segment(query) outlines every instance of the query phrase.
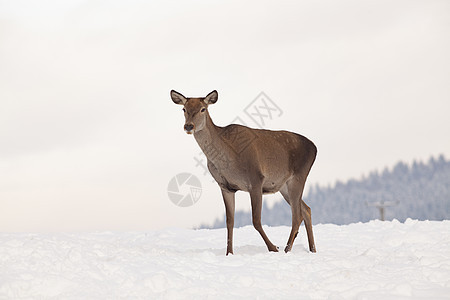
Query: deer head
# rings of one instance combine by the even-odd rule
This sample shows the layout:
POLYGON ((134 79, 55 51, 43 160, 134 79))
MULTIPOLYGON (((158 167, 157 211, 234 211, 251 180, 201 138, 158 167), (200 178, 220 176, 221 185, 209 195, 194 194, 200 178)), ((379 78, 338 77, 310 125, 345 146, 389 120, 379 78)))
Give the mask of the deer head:
POLYGON ((206 120, 209 116, 207 111, 208 105, 216 103, 218 98, 218 94, 216 90, 213 91, 203 98, 187 98, 181 94, 173 90, 170 92, 173 103, 180 105, 183 105, 183 110, 185 117, 185 122, 184 129, 188 135, 202 130, 206 124, 206 120))

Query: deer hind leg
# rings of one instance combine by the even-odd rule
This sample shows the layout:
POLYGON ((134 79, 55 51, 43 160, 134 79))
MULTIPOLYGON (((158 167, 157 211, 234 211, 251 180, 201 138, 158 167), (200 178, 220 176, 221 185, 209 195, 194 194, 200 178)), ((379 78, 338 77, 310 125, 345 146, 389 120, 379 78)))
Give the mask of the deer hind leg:
POLYGON ((312 228, 311 214, 311 210, 301 198, 303 190, 304 185, 304 181, 300 180, 293 179, 286 184, 279 190, 285 199, 291 207, 292 215, 292 228, 291 233, 286 246, 285 251, 286 252, 290 251, 293 245, 294 240, 298 234, 298 230, 301 223, 305 220, 305 225, 307 233, 309 246, 311 252, 316 252, 312 228))
POLYGON ((306 228, 309 246, 310 251, 314 253, 316 252, 312 227, 311 214, 311 210, 309 206, 302 200, 301 201, 301 208, 302 216, 305 222, 305 226, 306 228))
POLYGON ((265 233, 262 227, 261 219, 262 205, 262 189, 254 189, 254 190, 250 192, 252 211, 252 219, 254 228, 259 232, 265 243, 269 251, 278 252, 278 247, 275 246, 269 239, 265 233))
POLYGON ((280 191, 285 199, 290 204, 292 216, 292 226, 290 234, 284 251, 289 252, 292 248, 295 238, 297 237, 300 225, 303 220, 300 201, 303 190, 304 185, 304 181, 299 178, 294 177, 287 182, 281 189, 280 191))
POLYGON ((304 183, 296 181, 285 184, 280 190, 282 195, 291 207, 292 213, 292 228, 291 233, 286 246, 285 251, 286 252, 290 251, 293 245, 294 240, 298 233, 298 229, 300 224, 305 220, 305 225, 307 233, 309 246, 311 252, 316 252, 312 228, 311 214, 311 210, 301 198, 301 195, 299 195, 303 190, 304 183), (299 201, 292 201, 292 199, 299 199, 299 201), (300 212, 298 212, 297 208, 300 208, 300 212), (297 188, 301 187, 301 189, 297 188))

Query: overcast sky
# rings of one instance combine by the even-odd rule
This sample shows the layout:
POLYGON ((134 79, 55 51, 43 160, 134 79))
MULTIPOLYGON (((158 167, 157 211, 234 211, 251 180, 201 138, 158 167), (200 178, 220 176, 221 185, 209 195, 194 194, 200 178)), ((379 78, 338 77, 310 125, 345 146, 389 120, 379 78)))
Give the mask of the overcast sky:
MULTIPOLYGON (((280 112, 265 121, 264 128, 284 129, 300 133, 314 141, 320 151, 307 184, 330 185, 392 166, 398 161, 426 160, 441 153, 450 159, 450 1, 227 1, 75 1, 0 1, 0 231, 148 230, 166 227, 190 227, 209 222, 224 213, 220 190, 196 163, 200 150, 193 137, 183 133, 184 118, 181 108, 170 101, 169 92, 172 88, 188 96, 204 96, 216 88, 220 99, 209 111, 216 125, 226 125, 237 117, 252 127, 258 127, 245 113, 262 91, 277 106, 280 112), (167 186, 172 177, 183 172, 193 173, 202 182, 202 194, 198 203, 188 208, 177 207, 168 199, 167 186)), ((249 209, 250 205, 248 195, 239 194, 237 207, 249 209)))

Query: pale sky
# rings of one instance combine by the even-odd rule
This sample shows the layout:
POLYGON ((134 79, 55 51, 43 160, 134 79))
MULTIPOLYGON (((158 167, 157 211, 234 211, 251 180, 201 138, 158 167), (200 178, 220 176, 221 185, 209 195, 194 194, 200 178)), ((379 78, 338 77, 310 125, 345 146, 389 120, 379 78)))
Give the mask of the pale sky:
MULTIPOLYGON (((0 1, 0 232, 41 231, 146 230, 168 227, 191 227, 210 222, 224 213, 220 190, 195 162, 200 150, 193 137, 183 133, 184 118, 180 107, 172 103, 169 93, 172 88, 188 96, 204 96, 216 88, 219 94, 219 101, 209 108, 215 124, 223 126, 238 117, 254 127, 245 114, 246 107, 263 91, 281 110, 282 114, 268 121, 264 128, 290 130, 304 135, 314 141, 319 151, 307 184, 333 185, 337 180, 358 179, 372 171, 390 167, 400 160, 410 163, 442 154, 450 158, 450 1, 444 1, 180 1, 73 1, 0 1), (167 189, 170 180, 182 171, 194 174, 202 182, 202 196, 196 204, 187 208, 176 207, 168 198, 167 189)), ((248 195, 241 193, 236 207, 250 209, 248 195)))

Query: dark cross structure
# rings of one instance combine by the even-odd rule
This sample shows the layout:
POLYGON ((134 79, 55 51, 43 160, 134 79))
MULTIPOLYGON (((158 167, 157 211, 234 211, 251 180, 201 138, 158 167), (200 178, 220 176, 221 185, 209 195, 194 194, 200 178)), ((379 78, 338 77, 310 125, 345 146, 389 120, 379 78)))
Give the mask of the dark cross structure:
POLYGON ((387 207, 391 207, 399 204, 399 201, 385 201, 381 200, 381 201, 374 202, 368 203, 370 202, 366 202, 367 206, 371 207, 375 207, 379 209, 380 216, 380 220, 383 221, 385 221, 385 208, 387 207))

